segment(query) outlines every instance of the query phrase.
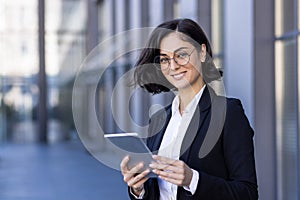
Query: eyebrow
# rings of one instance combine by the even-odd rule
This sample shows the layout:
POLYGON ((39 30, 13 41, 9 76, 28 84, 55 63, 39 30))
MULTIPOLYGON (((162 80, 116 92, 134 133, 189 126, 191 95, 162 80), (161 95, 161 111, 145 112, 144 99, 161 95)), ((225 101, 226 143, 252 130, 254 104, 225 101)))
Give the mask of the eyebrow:
MULTIPOLYGON (((180 50, 185 49, 189 49, 189 47, 181 47, 172 52, 175 53, 180 50)), ((167 54, 163 53, 161 53, 158 55, 167 56, 167 54)))

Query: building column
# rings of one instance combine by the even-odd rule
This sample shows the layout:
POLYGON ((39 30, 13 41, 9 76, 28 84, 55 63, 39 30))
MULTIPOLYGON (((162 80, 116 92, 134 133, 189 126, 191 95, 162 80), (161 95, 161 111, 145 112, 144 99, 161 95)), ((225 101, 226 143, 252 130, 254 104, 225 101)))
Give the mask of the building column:
POLYGON ((276 190, 277 185, 276 172, 276 141, 275 118, 275 93, 274 48, 274 0, 266 0, 264 1, 254 1, 254 81, 254 113, 255 129, 256 133, 255 137, 256 155, 256 164, 258 179, 260 199, 277 199, 276 190))
POLYGON ((98 45, 99 34, 98 27, 98 5, 96 0, 87 0, 87 25, 86 30, 87 28, 86 37, 86 51, 88 55, 90 51, 98 45))
POLYGON ((48 122, 47 101, 47 83, 45 57, 45 0, 39 0, 38 3, 38 15, 39 17, 38 21, 38 25, 39 33, 38 31, 39 47, 39 71, 38 78, 39 96, 38 113, 39 137, 39 141, 42 142, 47 142, 48 122))
POLYGON ((163 0, 164 4, 163 3, 164 7, 164 19, 165 21, 172 20, 174 17, 174 0, 163 0))
POLYGON ((204 30, 208 38, 212 38, 212 34, 211 17, 212 16, 211 9, 211 0, 198 0, 197 3, 197 20, 198 22, 204 30))

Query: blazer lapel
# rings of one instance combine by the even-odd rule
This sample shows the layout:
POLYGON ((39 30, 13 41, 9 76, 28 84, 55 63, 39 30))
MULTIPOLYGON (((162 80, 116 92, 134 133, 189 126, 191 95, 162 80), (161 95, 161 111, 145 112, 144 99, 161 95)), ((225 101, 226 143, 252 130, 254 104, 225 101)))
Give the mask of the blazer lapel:
MULTIPOLYGON (((197 134, 199 134, 202 127, 204 121, 208 114, 210 110, 211 104, 211 100, 210 93, 214 93, 211 88, 207 85, 203 93, 199 103, 192 118, 185 135, 181 146, 180 155, 180 159, 187 163, 190 150, 190 148, 197 134)), ((204 137, 206 135, 204 135, 200 137, 204 137)))

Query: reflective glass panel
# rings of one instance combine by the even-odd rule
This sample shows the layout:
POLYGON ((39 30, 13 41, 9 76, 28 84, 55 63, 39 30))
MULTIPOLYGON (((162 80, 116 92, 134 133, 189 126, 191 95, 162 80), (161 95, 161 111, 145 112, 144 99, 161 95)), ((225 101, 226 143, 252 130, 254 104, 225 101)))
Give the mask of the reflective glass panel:
POLYGON ((46 69, 48 80, 48 139, 50 142, 64 139, 75 136, 70 134, 74 128, 72 112, 72 89, 75 75, 86 55, 86 21, 87 9, 86 0, 46 0, 45 11, 46 9, 45 26, 46 32, 45 36, 46 48, 46 69))
POLYGON ((276 36, 279 36, 287 32, 290 32, 296 29, 295 22, 296 18, 295 17, 295 10, 296 12, 295 5, 296 5, 294 0, 276 0, 275 3, 275 28, 276 28, 275 32, 276 36))
POLYGON ((276 77, 275 81, 276 91, 276 124, 277 148, 278 158, 277 162, 278 176, 278 193, 279 199, 289 199, 294 200, 298 199, 298 191, 299 187, 297 177, 299 170, 298 166, 299 152, 298 139, 299 135, 298 126, 298 120, 299 112, 298 114, 297 85, 298 84, 297 75, 296 40, 289 40, 285 41, 277 41, 276 44, 275 54, 276 62, 276 77))
POLYGON ((0 57, 1 61, 0 74, 0 102, 1 106, 0 113, 0 140, 4 140, 8 139, 16 141, 22 141, 27 140, 32 141, 37 138, 36 125, 35 121, 38 93, 37 85, 38 59, 38 29, 37 0, 28 0, 24 1, 20 0, 13 1, 7 0, 2 0, 0 4, 0 57))

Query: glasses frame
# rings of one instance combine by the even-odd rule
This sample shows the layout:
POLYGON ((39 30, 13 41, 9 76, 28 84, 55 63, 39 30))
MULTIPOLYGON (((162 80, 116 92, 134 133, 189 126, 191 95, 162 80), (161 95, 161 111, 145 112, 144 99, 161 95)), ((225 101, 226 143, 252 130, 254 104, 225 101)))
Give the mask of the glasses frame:
MULTIPOLYGON (((173 52, 173 57, 168 58, 168 65, 165 67, 161 67, 163 66, 159 63, 161 62, 156 62, 157 59, 160 60, 161 55, 159 55, 155 56, 154 61, 155 63, 159 64, 161 70, 166 70, 170 68, 171 60, 174 60, 175 63, 180 66, 183 66, 189 63, 190 62, 190 58, 193 53, 194 52, 196 48, 194 48, 188 55, 187 53, 188 57, 187 62, 184 64, 179 64, 175 57, 174 56, 176 53, 176 51, 173 52)), ((179 49, 178 51, 180 51, 179 49)))

